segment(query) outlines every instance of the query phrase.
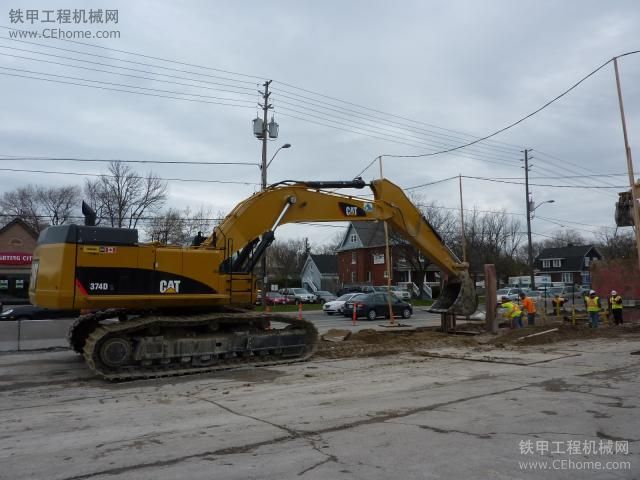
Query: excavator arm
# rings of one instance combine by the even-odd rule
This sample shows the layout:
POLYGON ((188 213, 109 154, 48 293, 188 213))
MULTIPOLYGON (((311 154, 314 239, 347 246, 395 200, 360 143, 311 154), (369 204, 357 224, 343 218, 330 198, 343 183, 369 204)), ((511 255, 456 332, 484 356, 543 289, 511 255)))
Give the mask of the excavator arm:
POLYGON ((350 182, 298 182, 273 186, 250 197, 236 206, 199 248, 225 249, 230 254, 219 268, 225 272, 246 271, 252 268, 274 238, 274 231, 280 224, 310 221, 321 222, 348 221, 387 221, 395 231, 441 269, 447 278, 439 299, 432 307, 430 311, 468 315, 473 313, 477 305, 473 284, 468 273, 468 264, 462 263, 445 244, 421 213, 398 186, 385 179, 373 180, 370 185, 373 195, 373 200, 323 190, 329 188, 362 188, 366 185, 360 178, 350 182))

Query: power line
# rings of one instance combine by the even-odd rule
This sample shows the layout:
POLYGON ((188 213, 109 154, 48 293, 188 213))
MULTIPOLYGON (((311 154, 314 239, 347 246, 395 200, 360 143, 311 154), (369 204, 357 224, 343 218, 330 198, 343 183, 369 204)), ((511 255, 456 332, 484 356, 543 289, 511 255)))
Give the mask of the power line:
POLYGON ((91 85, 59 80, 31 76, 4 72, 0 72, 0 75, 10 76, 37 80, 56 83, 79 86, 104 90, 121 92, 154 97, 180 100, 198 103, 237 107, 244 108, 253 108, 252 106, 228 103, 211 101, 164 95, 148 93, 108 87, 104 87, 97 85, 91 85))
POLYGON ((124 84, 113 82, 109 82, 77 77, 35 71, 8 67, 0 67, 2 69, 38 75, 42 75, 73 80, 121 87, 132 88, 170 94, 175 95, 184 95, 217 100, 239 102, 248 103, 255 106, 255 101, 221 97, 192 93, 187 93, 170 90, 166 90, 147 87, 142 87, 128 84, 124 84))
MULTIPOLYGON (((6 37, 5 40, 9 40, 26 44, 35 45, 41 47, 74 53, 111 60, 114 60, 125 63, 152 67, 176 72, 185 73, 212 78, 237 82, 247 84, 254 85, 255 81, 240 80, 216 75, 173 68, 159 65, 112 57, 70 49, 29 41, 6 37)), ((88 45, 115 51, 124 52, 118 50, 75 41, 71 42, 83 45, 88 45)), ((205 69, 220 71, 215 68, 192 65, 205 69)), ((134 53, 130 54, 147 58, 154 58, 145 55, 134 53)), ((169 61, 172 63, 183 65, 189 65, 178 61, 169 61)), ((254 77, 250 75, 240 74, 235 74, 241 76, 246 76, 258 79, 261 77, 254 77)), ((58 39, 65 41, 71 41, 66 39, 58 39)), ((8 28, 1 25, 0 28, 8 28)))
MULTIPOLYGON (((370 114, 365 114, 352 109, 341 107, 331 103, 319 103, 312 99, 308 99, 312 101, 299 100, 288 95, 284 95, 275 91, 275 98, 286 98, 298 103, 293 103, 280 100, 277 102, 287 105, 303 108, 309 108, 304 105, 309 105, 340 114, 351 116, 375 122, 377 124, 388 125, 395 129, 406 130, 424 137, 433 137, 446 140, 450 142, 453 139, 459 141, 460 137, 446 135, 426 129, 416 127, 406 123, 398 122, 387 119, 381 119, 379 115, 375 116, 370 114)), ((498 148, 491 145, 481 144, 477 148, 485 148, 497 151, 501 154, 513 154, 519 151, 515 148, 507 149, 503 147, 498 148)), ((445 144, 441 141, 438 141, 439 146, 445 144)), ((305 99, 310 97, 299 96, 305 99)))
MULTIPOLYGON (((99 45, 67 39, 57 39, 60 41, 111 51, 164 62, 193 67, 244 77, 263 80, 263 77, 190 63, 167 59, 162 57, 152 56, 124 50, 116 49, 99 45)), ((309 90, 276 80, 276 82, 294 89, 306 92, 310 94, 330 99, 362 109, 399 119, 449 132, 474 138, 478 138, 465 133, 389 113, 367 107, 309 90)), ((113 60, 113 58, 86 52, 74 50, 13 38, 7 38, 5 39, 52 49, 78 53, 89 56, 93 56, 113 60)), ((142 64, 158 68, 166 68, 159 65, 151 64, 145 64, 117 58, 117 61, 142 64)), ((518 148, 519 146, 493 140, 489 143, 518 148)), ((20 31, 21 30, 5 26, 0 27, 6 30, 20 31)), ((285 90, 282 91, 301 97, 299 94, 285 90)), ((194 75, 205 75, 198 72, 188 72, 194 75)), ((228 79, 232 81, 241 81, 237 79, 228 79)), ((253 84, 254 82, 242 81, 245 83, 249 83, 253 84)))
POLYGON ((458 179, 458 175, 450 177, 449 177, 439 180, 426 183, 410 187, 404 188, 405 191, 410 190, 421 188, 437 184, 451 180, 458 179))
MULTIPOLYGON (((105 174, 95 174, 74 172, 42 170, 19 169, 5 168, 0 168, 0 171, 2 171, 32 173, 53 174, 96 177, 108 177, 115 178, 115 175, 105 174)), ((215 180, 195 179, 173 178, 157 177, 159 180, 168 181, 186 182, 207 183, 231 184, 246 185, 260 185, 257 183, 234 181, 215 180)), ((131 178, 137 178, 144 179, 147 177, 141 176, 134 176, 131 178)))
MULTIPOLYGON (((0 52, 3 56, 38 62, 40 62, 90 71, 105 73, 159 82, 217 91, 232 93, 239 95, 255 95, 254 89, 242 87, 216 82, 212 82, 184 77, 153 72, 145 70, 134 69, 113 65, 106 64, 99 62, 93 62, 86 60, 54 55, 54 57, 71 59, 72 61, 85 62, 115 68, 155 75, 187 80, 201 83, 251 91, 251 93, 192 84, 167 80, 159 78, 148 77, 101 69, 42 59, 18 55, 14 55, 0 52)), ((30 50, 17 49, 15 50, 28 51, 30 50)), ((0 45, 0 48, 10 48, 6 47, 0 45)), ((34 52, 43 55, 42 53, 34 52)))
MULTIPOLYGON (((626 188, 623 186, 602 186, 580 185, 565 185, 543 184, 536 184, 530 183, 531 186, 535 186, 557 188, 573 188, 596 189, 626 188)), ((463 175, 462 178, 472 179, 500 183, 511 184, 524 185, 524 182, 520 182, 510 181, 484 177, 468 176, 463 175)))
POLYGON ((143 160, 104 159, 65 157, 39 156, 23 156, 0 154, 0 161, 24 160, 35 161, 64 161, 88 163, 96 162, 107 163, 115 162, 116 163, 152 164, 178 164, 201 165, 229 165, 252 166, 259 166, 259 163, 243 162, 219 162, 197 161, 175 161, 171 160, 167 161, 143 160))

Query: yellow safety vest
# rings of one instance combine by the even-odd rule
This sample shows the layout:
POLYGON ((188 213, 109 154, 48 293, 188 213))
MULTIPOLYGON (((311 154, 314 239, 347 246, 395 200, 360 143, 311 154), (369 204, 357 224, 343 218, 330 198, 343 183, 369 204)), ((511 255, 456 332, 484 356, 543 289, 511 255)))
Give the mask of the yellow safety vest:
POLYGON ((585 297, 585 301, 587 306, 587 311, 592 312, 596 312, 600 310, 599 306, 598 305, 599 301, 599 297, 596 296, 592 298, 590 297, 585 297))
POLYGON ((609 298, 609 305, 610 305, 612 309, 622 309, 623 307, 622 301, 622 297, 618 295, 617 296, 613 296, 609 298))
POLYGON ((518 305, 512 302, 506 302, 502 304, 502 308, 503 307, 507 309, 506 316, 511 318, 515 318, 516 317, 521 316, 521 311, 518 305))

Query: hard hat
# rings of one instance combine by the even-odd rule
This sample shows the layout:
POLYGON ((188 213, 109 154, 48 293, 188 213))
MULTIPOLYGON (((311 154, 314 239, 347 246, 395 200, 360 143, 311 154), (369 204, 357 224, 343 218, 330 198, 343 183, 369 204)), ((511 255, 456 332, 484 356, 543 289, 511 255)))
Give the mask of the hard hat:
POLYGON ((589 294, 591 295, 597 293, 593 290, 590 290, 589 294))
POLYGON ((611 293, 611 295, 617 295, 617 292, 614 290, 612 290, 611 293))

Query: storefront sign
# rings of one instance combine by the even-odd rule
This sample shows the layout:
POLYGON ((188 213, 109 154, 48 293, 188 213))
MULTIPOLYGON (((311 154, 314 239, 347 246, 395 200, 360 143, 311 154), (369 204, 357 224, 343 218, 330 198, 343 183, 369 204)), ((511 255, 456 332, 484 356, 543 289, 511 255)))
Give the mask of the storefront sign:
POLYGON ((21 252, 0 252, 0 265, 27 265, 31 264, 32 260, 32 254, 21 252))

